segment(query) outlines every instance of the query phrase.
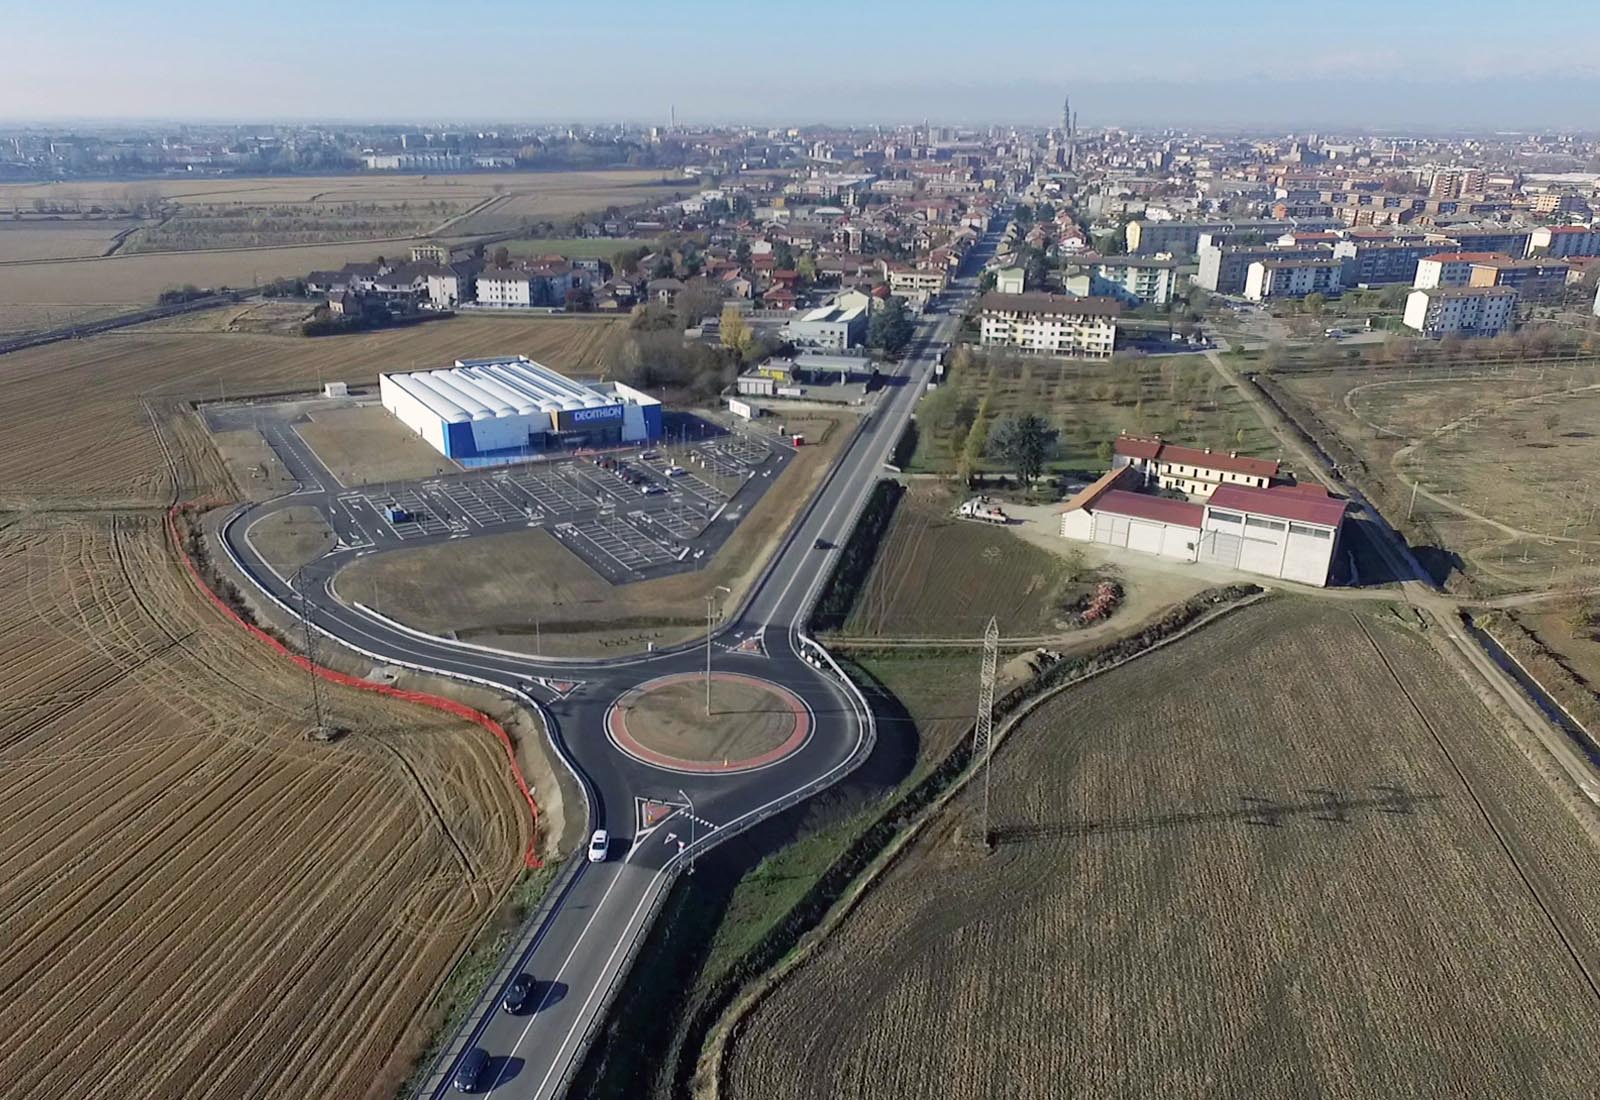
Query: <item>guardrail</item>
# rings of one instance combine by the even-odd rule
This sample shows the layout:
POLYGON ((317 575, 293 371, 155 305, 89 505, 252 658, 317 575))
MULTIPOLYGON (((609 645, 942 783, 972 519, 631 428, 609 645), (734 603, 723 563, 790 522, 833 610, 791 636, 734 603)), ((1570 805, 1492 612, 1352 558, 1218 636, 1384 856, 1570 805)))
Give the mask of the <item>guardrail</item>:
POLYGON ((504 948, 492 974, 461 1023, 472 1022, 470 1028, 457 1027, 454 1034, 442 1045, 427 1074, 420 1079, 410 1095, 414 1100, 438 1094, 449 1079, 449 1073, 463 1052, 474 1044, 492 1018, 510 970, 521 966, 526 955, 538 941, 541 932, 586 860, 581 851, 569 857, 518 935, 504 948))
POLYGON ((630 972, 636 958, 667 899, 680 872, 677 861, 681 854, 663 868, 656 895, 612 975, 587 1025, 558 1081, 552 1097, 561 1098, 571 1086, 584 1063, 591 1045, 609 1016, 612 1005, 622 986, 624 977, 630 972))

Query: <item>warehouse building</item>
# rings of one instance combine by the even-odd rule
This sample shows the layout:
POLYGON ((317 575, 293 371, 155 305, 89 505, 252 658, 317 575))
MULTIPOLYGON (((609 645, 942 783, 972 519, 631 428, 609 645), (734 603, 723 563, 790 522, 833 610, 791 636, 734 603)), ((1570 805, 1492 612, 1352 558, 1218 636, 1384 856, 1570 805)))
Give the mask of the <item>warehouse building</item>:
POLYGON ((616 382, 601 388, 577 382, 523 356, 459 360, 451 368, 379 374, 382 405, 443 455, 469 466, 491 464, 538 452, 584 447, 601 447, 658 440, 662 434, 662 409, 658 399, 616 382))
POLYGON ((1129 491, 1127 486, 1136 483, 1137 471, 1125 466, 1111 471, 1068 501, 1061 511, 1060 529, 1062 537, 1142 552, 1176 561, 1199 562, 1319 586, 1329 584, 1339 546, 1346 503, 1314 485, 1281 485, 1266 489, 1233 484, 1219 486, 1203 504, 1129 491))

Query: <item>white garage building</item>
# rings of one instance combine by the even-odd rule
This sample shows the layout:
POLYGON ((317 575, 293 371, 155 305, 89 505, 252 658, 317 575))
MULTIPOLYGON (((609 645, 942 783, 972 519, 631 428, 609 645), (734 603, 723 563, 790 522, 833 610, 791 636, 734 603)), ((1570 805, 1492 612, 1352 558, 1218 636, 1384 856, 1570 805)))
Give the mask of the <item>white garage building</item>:
POLYGON ((1117 488, 1135 481, 1125 468, 1111 471, 1068 502, 1061 512, 1062 537, 1147 553, 1177 561, 1196 561, 1318 586, 1327 585, 1337 553, 1346 502, 1329 496, 1318 486, 1301 485, 1260 488, 1220 485, 1204 505, 1117 488))
POLYGON ((520 453, 578 446, 598 447, 657 440, 662 436, 662 409, 658 399, 616 382, 604 389, 580 383, 524 356, 458 360, 451 368, 379 374, 382 405, 442 454, 468 466, 495 462, 520 453))
POLYGON ((1220 485, 1207 501, 1197 560, 1318 586, 1327 585, 1338 549, 1346 501, 1329 496, 1320 486, 1305 484, 1263 489, 1220 485))

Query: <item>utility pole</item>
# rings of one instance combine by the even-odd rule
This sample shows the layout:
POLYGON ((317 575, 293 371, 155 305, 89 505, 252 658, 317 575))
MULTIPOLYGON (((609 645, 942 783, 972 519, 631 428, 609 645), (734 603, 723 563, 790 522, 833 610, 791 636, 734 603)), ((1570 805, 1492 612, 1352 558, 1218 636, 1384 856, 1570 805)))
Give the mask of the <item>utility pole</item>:
POLYGON ((707 611, 705 690, 706 715, 708 719, 712 714, 711 685, 713 613, 718 592, 731 593, 729 587, 718 585, 705 596, 707 611))
POLYGON ((316 670, 315 635, 313 628, 311 605, 307 598, 304 586, 304 566, 294 573, 293 586, 299 598, 299 612, 302 622, 304 638, 304 653, 307 665, 314 724, 310 734, 317 739, 326 739, 327 733, 320 694, 320 685, 316 670))
POLYGON ((686 804, 689 821, 690 841, 687 850, 688 854, 687 861, 687 873, 692 875, 694 868, 694 854, 696 815, 693 801, 681 787, 678 792, 686 804))
POLYGON ((996 617, 991 617, 985 631, 980 680, 979 699, 974 741, 974 750, 978 765, 983 768, 981 825, 982 841, 985 847, 989 847, 990 823, 990 762, 992 755, 992 714, 997 662, 998 629, 996 617))

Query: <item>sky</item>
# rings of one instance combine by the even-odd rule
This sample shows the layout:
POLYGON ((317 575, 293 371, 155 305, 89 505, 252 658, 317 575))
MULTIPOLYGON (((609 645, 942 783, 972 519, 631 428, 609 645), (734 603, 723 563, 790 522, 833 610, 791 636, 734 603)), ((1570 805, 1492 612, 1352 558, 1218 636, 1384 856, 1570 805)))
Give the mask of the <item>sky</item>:
POLYGON ((722 0, 610 0, 606 2, 287 0, 230 10, 216 3, 98 0, 53 4, 0 0, 0 117, 13 122, 97 119, 389 121, 423 123, 546 121, 664 121, 671 105, 684 123, 1051 123, 1069 91, 1085 128, 1112 125, 1372 129, 1600 129, 1600 23, 1593 0, 1543 0, 1533 22, 1499 0, 1346 0, 1293 15, 1281 0, 1149 0, 1131 5, 1075 0, 858 0, 854 3, 735 4, 722 0))

